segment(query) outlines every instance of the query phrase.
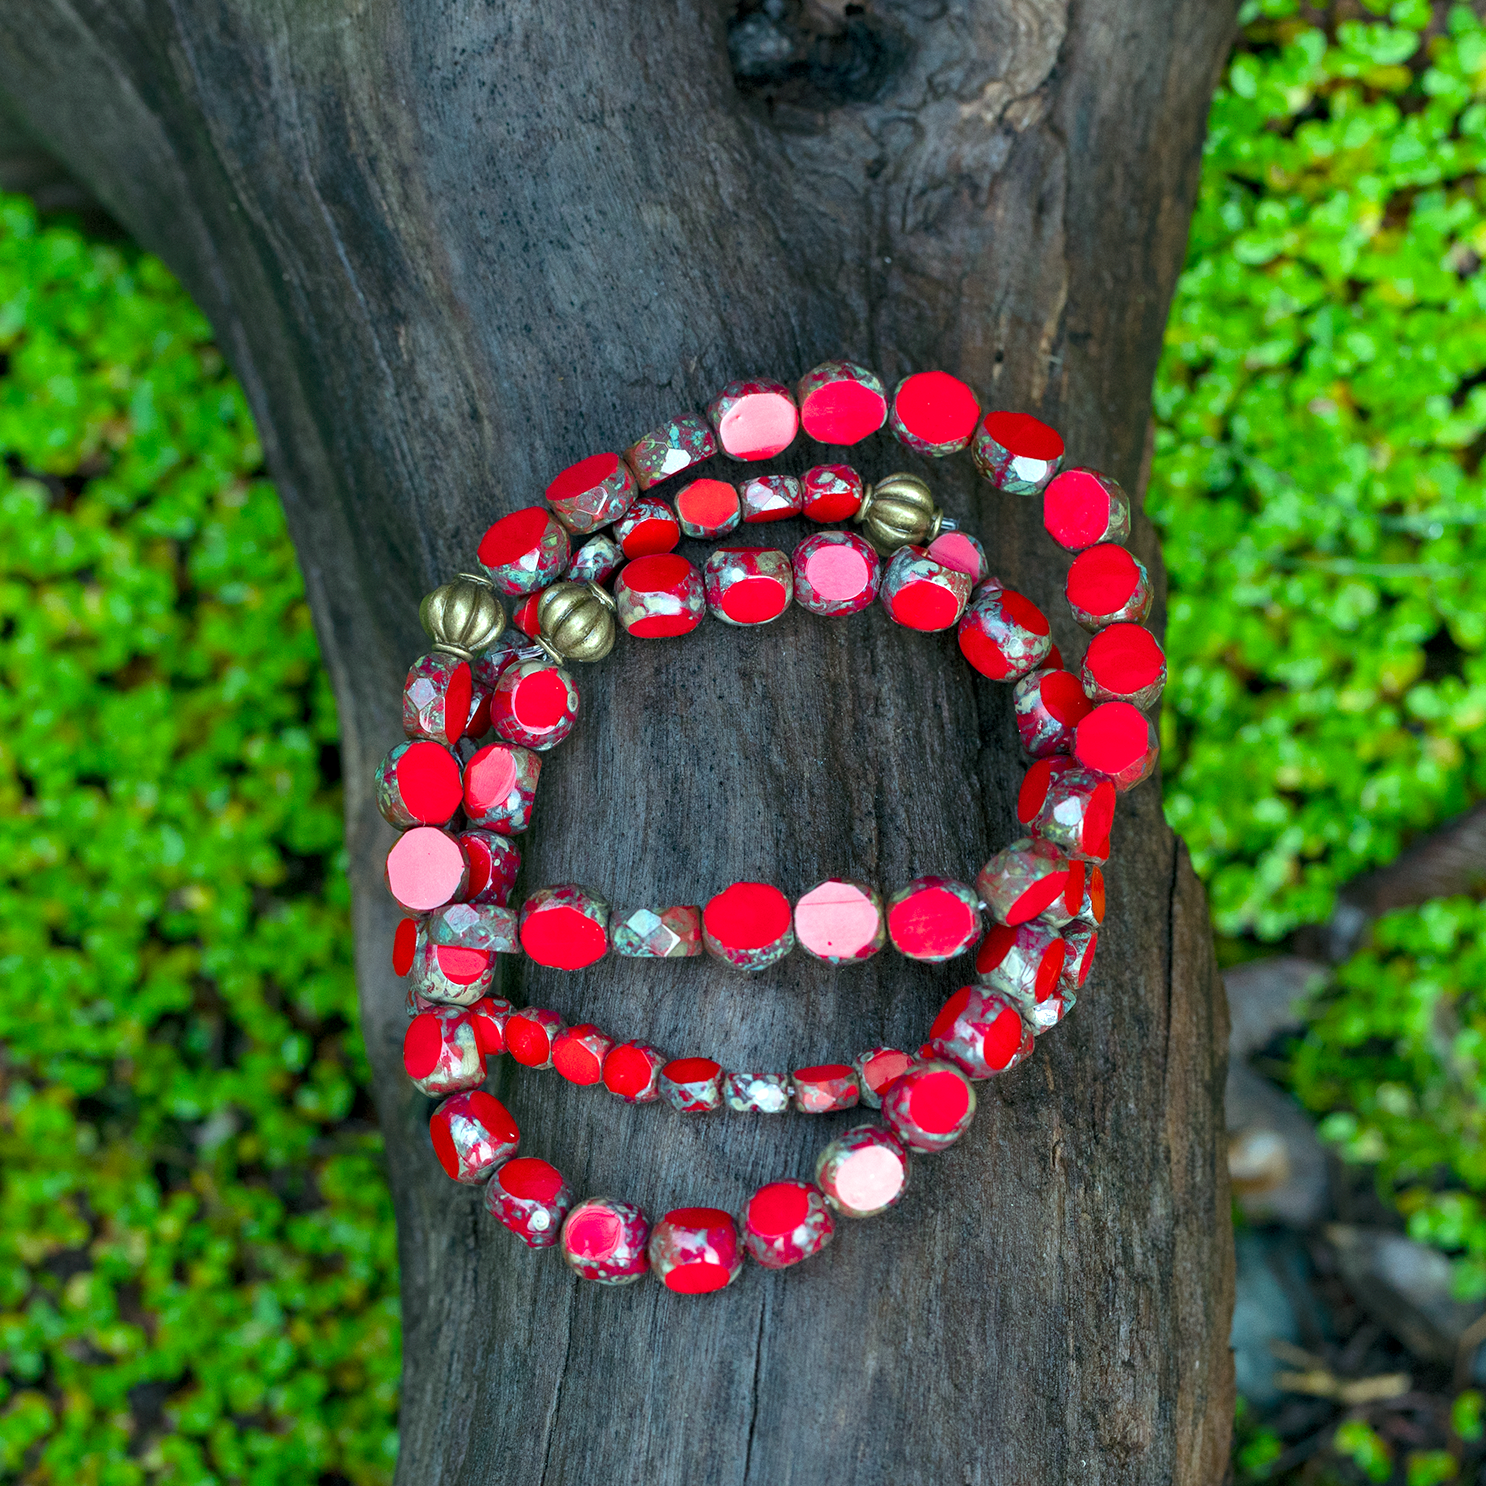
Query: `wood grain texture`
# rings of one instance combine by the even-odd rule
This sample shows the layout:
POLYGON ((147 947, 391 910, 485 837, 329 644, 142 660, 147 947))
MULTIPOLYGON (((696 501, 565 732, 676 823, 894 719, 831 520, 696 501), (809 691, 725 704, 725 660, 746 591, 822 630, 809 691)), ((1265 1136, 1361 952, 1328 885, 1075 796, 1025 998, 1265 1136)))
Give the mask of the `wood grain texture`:
MULTIPOLYGON (((464 564, 491 517, 534 499, 560 464, 625 442, 739 374, 794 375, 829 355, 851 354, 891 377, 936 364, 964 374, 992 402, 1038 410, 1065 430, 1074 458, 1138 482, 1162 325, 1184 245, 1207 99, 1232 26, 1232 4, 1200 0, 886 0, 868 13, 901 40, 898 69, 872 101, 772 109, 734 88, 722 8, 701 1, 458 5, 407 0, 14 0, 0 10, 0 93, 130 229, 169 260, 208 312, 248 392, 286 506, 341 709, 362 1002, 397 1201, 406 1321, 401 1480, 410 1483, 957 1483, 1204 1483, 1222 1478, 1233 1402, 1227 1338, 1232 1276, 1221 1109, 1226 1021, 1201 892, 1149 785, 1129 797, 1116 826, 1108 927, 1086 1000, 1025 1067, 980 1088, 982 1114, 961 1147, 921 1164, 899 1210, 846 1231, 819 1261, 697 1302, 646 1283, 618 1293, 572 1282, 554 1256, 526 1255, 433 1165, 423 1100, 401 1078, 402 990, 387 968, 394 915, 379 878, 390 833, 375 813, 369 777, 398 732, 398 683, 419 646, 418 595, 464 564)), ((588 880, 620 901, 697 901, 736 876, 765 876, 793 893, 834 872, 898 884, 923 871, 967 873, 1010 836, 1018 759, 1006 690, 972 681, 950 638, 909 635, 875 612, 837 623, 794 612, 759 634, 709 625, 685 642, 629 643, 580 678, 584 717, 545 773, 524 881, 588 880)), ((604 964, 577 975, 508 970, 506 992, 668 1047, 766 1067, 841 1056, 879 1040, 916 1044, 954 976, 887 955, 839 975, 800 960, 749 981, 703 965, 604 964)), ((693 1122, 503 1069, 492 1085, 519 1117, 527 1151, 553 1158, 583 1191, 621 1194, 653 1212, 696 1201, 738 1208, 755 1182, 804 1169, 842 1119, 693 1122)), ((946 506, 982 536, 1002 577, 1042 602, 1070 659, 1082 648, 1059 597, 1066 561, 1041 532, 1037 503, 996 496, 959 459, 927 471, 946 506)), ((881 438, 857 452, 868 477, 921 465, 881 438)), ((1136 547, 1158 569, 1153 533, 1142 524, 1136 547)), ((786 525, 758 535, 786 547, 800 534, 786 525)))

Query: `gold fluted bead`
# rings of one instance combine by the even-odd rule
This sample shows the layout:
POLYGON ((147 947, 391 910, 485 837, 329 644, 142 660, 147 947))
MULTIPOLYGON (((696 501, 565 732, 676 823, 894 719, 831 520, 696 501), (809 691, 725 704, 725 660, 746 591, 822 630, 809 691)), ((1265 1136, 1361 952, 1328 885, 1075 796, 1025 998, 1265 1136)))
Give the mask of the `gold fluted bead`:
POLYGON ((543 592, 537 607, 537 625, 543 646, 562 660, 589 662, 601 660, 611 652, 615 643, 615 603, 611 596, 595 582, 562 581, 552 585, 543 592))
POLYGON ((506 625, 506 615, 489 581, 482 576, 462 573, 424 597, 420 605, 420 622, 433 642, 433 650, 453 654, 467 661, 478 651, 488 648, 499 638, 506 625))
POLYGON ((854 520, 863 526, 866 539, 879 554, 890 555, 906 545, 925 545, 946 529, 954 528, 935 504, 928 484, 912 474, 897 472, 867 489, 854 520))

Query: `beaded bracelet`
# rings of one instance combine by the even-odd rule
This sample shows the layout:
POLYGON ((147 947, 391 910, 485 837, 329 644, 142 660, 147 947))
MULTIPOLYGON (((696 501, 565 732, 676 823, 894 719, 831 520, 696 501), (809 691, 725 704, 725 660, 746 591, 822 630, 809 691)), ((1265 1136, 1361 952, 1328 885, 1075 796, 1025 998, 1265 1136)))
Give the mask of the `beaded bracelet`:
POLYGON ((394 935, 394 971, 410 980, 404 1066, 420 1091, 441 1099, 429 1122, 436 1156, 452 1179, 484 1186, 487 1210, 534 1249, 556 1245, 580 1277, 622 1285, 652 1269, 673 1291, 702 1294, 733 1282, 746 1251, 767 1268, 785 1267, 820 1251, 839 1217, 868 1217, 897 1203, 906 1187, 910 1155, 946 1150, 966 1131, 975 1111, 974 1082, 1014 1067, 1073 1006, 1094 959, 1115 797, 1151 775, 1159 748, 1147 715, 1165 683, 1164 653, 1143 624, 1153 597, 1145 569, 1126 548, 1130 504, 1115 480, 1088 468, 1064 468, 1060 435, 1030 415, 983 409, 969 386, 939 370, 905 377, 890 398, 870 370, 839 360, 811 370, 793 388, 763 379, 729 384, 706 410, 672 419, 622 452, 593 455, 555 476, 545 502, 497 519, 478 546, 479 574, 462 574, 425 597, 419 614, 434 646, 410 668, 402 697, 405 734, 377 771, 378 806, 400 835, 387 856, 387 886, 407 913, 394 935), (962 654, 987 679, 1012 683, 1017 730, 1031 762, 1016 804, 1025 835, 991 858, 970 883, 939 875, 918 877, 886 898, 871 884, 833 877, 791 901, 773 884, 736 881, 702 904, 615 909, 592 887, 553 884, 508 907, 521 861, 513 841, 530 823, 544 755, 573 731, 580 699, 566 662, 603 660, 621 628, 639 640, 685 635, 710 615, 739 627, 767 624, 793 603, 827 617, 859 612, 877 598, 897 624, 927 633, 955 627, 962 654), (837 967, 862 961, 890 945, 909 958, 941 963, 975 950, 975 979, 948 998, 916 1052, 877 1046, 844 1061, 779 1072, 730 1071, 706 1056, 681 1057, 491 995, 498 954, 523 954, 544 967, 577 971, 606 956, 677 960, 705 953, 743 973, 759 973, 796 949, 837 967), (879 1111, 882 1122, 851 1129, 820 1152, 813 1181, 787 1177, 756 1190, 739 1220, 717 1208, 675 1208, 652 1227, 634 1205, 601 1196, 580 1202, 556 1167, 518 1153, 521 1132, 501 1101, 479 1088, 500 1053, 635 1104, 665 1102, 681 1114, 879 1111), (869 486, 849 465, 816 465, 802 477, 692 478, 669 501, 650 492, 718 453, 743 462, 775 458, 803 431, 821 443, 850 446, 887 425, 914 452, 938 458, 969 448, 977 470, 1003 492, 1042 496, 1045 529, 1074 557, 1064 591, 1075 619, 1093 634, 1077 676, 1064 668, 1041 609, 991 575, 982 545, 940 512, 925 481, 898 473, 869 486), (791 552, 719 546, 700 570, 674 550, 683 535, 705 538, 796 515, 862 527, 811 534, 791 552), (514 600, 512 631, 497 594, 514 600))

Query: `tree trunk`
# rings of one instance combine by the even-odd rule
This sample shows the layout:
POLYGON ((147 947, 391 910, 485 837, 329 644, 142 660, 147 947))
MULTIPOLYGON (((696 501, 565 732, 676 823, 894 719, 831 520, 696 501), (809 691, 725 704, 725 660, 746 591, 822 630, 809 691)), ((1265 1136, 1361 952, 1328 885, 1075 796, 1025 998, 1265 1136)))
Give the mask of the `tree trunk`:
MULTIPOLYGON (((10 0, 0 11, 0 90, 33 131, 186 280, 246 386, 289 517, 340 707, 362 1004, 398 1213, 406 1326, 400 1481, 419 1483, 1208 1483, 1224 1474, 1233 1396, 1227 1339, 1233 1272, 1221 1109, 1227 1027, 1202 894, 1150 783, 1123 799, 1108 873, 1110 909, 1087 996, 1026 1064, 985 1085, 974 1130, 952 1153, 922 1161, 899 1209, 848 1229, 817 1261, 690 1300, 649 1282, 617 1291, 576 1282, 554 1254, 528 1254, 435 1166, 423 1100, 400 1072, 404 993, 388 967, 395 912, 380 879, 388 843, 369 781, 399 730, 400 679, 419 652, 418 596, 464 566, 492 517, 535 500, 562 464, 625 443, 743 374, 793 376, 842 353, 885 376, 938 365, 967 378, 990 404, 1035 411, 1065 432, 1072 459, 1140 484, 1153 369, 1185 238, 1209 93, 1232 28, 1232 0, 879 0, 868 8, 795 0, 736 29, 707 0, 437 4, 430 0, 10 0), (769 62, 767 26, 797 46, 793 70, 769 62)), ((756 634, 711 623, 683 642, 621 642, 609 662, 578 671, 584 716, 546 768, 522 882, 588 881, 616 902, 697 902, 740 876, 797 891, 837 873, 895 886, 928 871, 963 877, 1012 837, 1020 763, 1007 690, 972 677, 949 635, 909 634, 876 609, 845 622, 794 612, 756 634)), ((916 1046, 955 973, 887 954, 838 975, 797 955, 757 980, 701 963, 605 962, 579 975, 508 967, 505 993, 679 1052, 707 1050, 731 1065, 788 1068, 887 1042, 916 1046)), ((737 1209, 760 1180, 804 1171, 841 1119, 684 1119, 503 1065, 491 1082, 523 1126, 523 1151, 554 1159, 581 1192, 623 1195, 652 1214, 695 1202, 737 1209)), ((869 477, 916 468, 987 546, 996 573, 1043 605, 1070 660, 1082 649, 1060 594, 1067 558, 1041 532, 1038 503, 997 495, 959 458, 926 466, 881 435, 849 456, 869 477)), ((1134 546, 1158 573, 1156 540, 1142 520, 1134 546)), ((787 548, 802 533, 777 527, 757 536, 787 548)))

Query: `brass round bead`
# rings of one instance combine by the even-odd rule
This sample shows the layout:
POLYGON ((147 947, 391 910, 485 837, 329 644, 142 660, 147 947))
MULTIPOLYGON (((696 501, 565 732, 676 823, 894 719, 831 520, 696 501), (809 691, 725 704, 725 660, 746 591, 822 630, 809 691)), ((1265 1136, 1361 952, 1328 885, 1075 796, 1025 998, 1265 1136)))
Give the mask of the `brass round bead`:
POLYGON ((868 488, 853 520, 864 527, 864 535, 871 546, 882 555, 890 555, 905 545, 923 545, 933 540, 943 530, 954 530, 955 526, 935 504, 928 484, 912 474, 896 473, 868 488))
POLYGON ((582 662, 598 661, 611 653, 615 643, 615 603, 611 596, 594 582, 563 581, 552 585, 543 592, 537 608, 537 627, 544 647, 561 659, 582 662))
POLYGON ((499 638, 506 625, 506 615, 488 580, 482 576, 461 573, 453 580, 441 585, 422 599, 419 612, 420 622, 433 642, 433 649, 455 655, 467 661, 478 651, 487 648, 499 638))

